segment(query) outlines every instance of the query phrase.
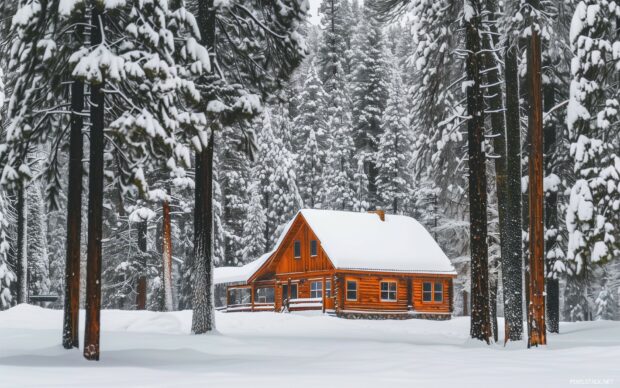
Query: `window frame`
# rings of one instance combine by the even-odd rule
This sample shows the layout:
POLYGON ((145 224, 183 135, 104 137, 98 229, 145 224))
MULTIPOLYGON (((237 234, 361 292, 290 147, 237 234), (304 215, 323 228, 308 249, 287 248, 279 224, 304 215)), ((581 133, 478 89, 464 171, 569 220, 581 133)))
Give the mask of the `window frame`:
POLYGON ((310 256, 311 258, 316 257, 318 257, 318 241, 315 239, 311 240, 310 241, 310 256), (313 247, 315 251, 313 255, 313 247))
POLYGON ((422 302, 428 304, 441 304, 445 302, 445 296, 446 288, 444 284, 444 280, 424 280, 422 286, 422 302), (424 291, 424 284, 430 284, 430 291, 424 291), (425 294, 431 295, 429 300, 424 299, 425 294), (437 294, 442 295, 440 300, 435 299, 437 294), (441 289, 439 290, 436 288, 437 284, 441 289))
POLYGON ((294 240, 293 247, 293 255, 294 259, 301 259, 302 254, 301 249, 301 241, 299 240, 294 240))
POLYGON ((358 280, 352 279, 347 279, 346 282, 345 288, 346 292, 345 297, 346 297, 346 301, 358 301, 358 280), (354 289, 355 294, 355 298, 349 298, 349 294, 350 290, 349 289, 349 284, 351 283, 355 284, 355 291, 354 289))
POLYGON ((398 300, 398 282, 395 280, 381 280, 380 283, 380 300, 383 302, 397 302, 398 300), (388 296, 388 298, 387 299, 383 298, 383 292, 387 292, 388 296), (383 284, 387 284, 389 288, 385 291, 383 289, 383 284), (392 292, 394 296, 394 299, 390 299, 389 297, 392 292), (394 290, 390 290, 390 285, 393 284, 394 286, 394 290))
POLYGON ((433 303, 433 282, 431 281, 423 281, 422 288, 422 302, 425 303, 433 303), (430 290, 426 291, 424 286, 428 284, 430 286, 430 290), (427 301, 425 298, 425 294, 429 294, 429 298, 427 301))
POLYGON ((443 281, 435 281, 433 285, 433 302, 436 303, 443 303, 444 299, 444 288, 443 281), (437 300, 437 296, 438 292, 441 297, 441 299, 437 300), (440 290, 438 291, 436 286, 440 286, 440 290))
POLYGON ((323 298, 323 291, 324 293, 323 286, 323 281, 321 280, 312 280, 310 283, 310 298, 313 299, 323 298), (318 284, 319 289, 313 289, 313 285, 314 286, 318 284), (313 296, 313 293, 318 293, 318 296, 313 296))

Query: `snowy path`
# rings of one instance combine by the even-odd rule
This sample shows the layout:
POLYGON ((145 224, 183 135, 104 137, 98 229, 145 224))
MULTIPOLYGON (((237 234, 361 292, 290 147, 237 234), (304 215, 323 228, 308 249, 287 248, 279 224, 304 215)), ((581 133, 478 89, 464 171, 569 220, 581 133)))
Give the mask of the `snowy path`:
POLYGON ((189 335, 191 311, 171 313, 108 311, 102 312, 102 360, 98 363, 86 362, 77 350, 67 351, 60 346, 61 312, 23 305, 0 313, 0 387, 207 387, 382 387, 392 386, 417 387, 565 387, 590 381, 620 387, 620 322, 565 323, 561 325, 562 335, 549 335, 549 347, 529 350, 521 342, 505 348, 499 345, 488 346, 468 340, 469 320, 462 318, 441 322, 416 320, 400 321, 351 321, 319 315, 256 313, 217 314, 218 333, 204 336, 189 335))

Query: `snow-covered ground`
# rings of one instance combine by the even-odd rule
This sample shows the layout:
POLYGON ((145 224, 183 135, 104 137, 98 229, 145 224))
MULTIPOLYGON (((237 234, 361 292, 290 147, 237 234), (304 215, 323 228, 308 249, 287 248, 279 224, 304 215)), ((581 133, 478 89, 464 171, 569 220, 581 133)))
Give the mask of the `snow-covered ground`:
POLYGON ((85 361, 78 350, 66 351, 60 345, 62 312, 24 305, 0 313, 0 387, 237 387, 438 387, 566 387, 572 385, 597 385, 620 386, 620 322, 565 323, 561 325, 562 334, 548 336, 548 347, 527 350, 524 343, 516 343, 506 348, 499 344, 488 346, 468 339, 469 321, 465 317, 443 322, 418 320, 396 321, 353 321, 315 314, 237 313, 217 314, 218 333, 198 336, 190 334, 191 311, 160 313, 113 310, 102 312, 101 362, 85 361))

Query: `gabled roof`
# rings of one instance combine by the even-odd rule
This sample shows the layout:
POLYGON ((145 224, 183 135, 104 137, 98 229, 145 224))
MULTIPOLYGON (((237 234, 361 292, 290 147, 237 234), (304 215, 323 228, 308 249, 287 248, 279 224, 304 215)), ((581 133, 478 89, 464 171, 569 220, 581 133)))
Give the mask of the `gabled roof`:
POLYGON ((376 213, 368 213, 307 209, 302 209, 300 213, 318 238, 323 249, 337 269, 365 270, 392 272, 432 273, 439 274, 457 274, 448 258, 430 234, 421 224, 411 217, 386 214, 383 222, 376 213))
POLYGON ((336 269, 385 272, 422 273, 456 275, 456 271, 448 258, 430 234, 421 224, 411 217, 386 214, 383 222, 376 213, 367 213, 310 209, 302 209, 287 225, 272 250, 254 261, 242 267, 224 267, 215 269, 215 283, 247 282, 260 268, 264 266, 278 249, 293 225, 295 220, 302 217, 320 241, 322 247, 336 269))

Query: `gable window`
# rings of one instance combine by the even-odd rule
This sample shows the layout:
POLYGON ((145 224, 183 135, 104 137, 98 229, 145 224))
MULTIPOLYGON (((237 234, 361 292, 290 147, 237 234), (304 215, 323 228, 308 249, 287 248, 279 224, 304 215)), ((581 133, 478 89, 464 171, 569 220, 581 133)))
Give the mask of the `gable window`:
POLYGON ((318 254, 318 245, 317 240, 311 240, 310 243, 310 256, 312 257, 316 257, 318 254))
POLYGON ((437 302, 442 302, 443 300, 443 284, 440 282, 435 282, 434 287, 434 301, 437 302))
POLYGON ((424 282, 423 285, 423 300, 424 302, 428 302, 432 301, 432 283, 430 282, 424 282))
POLYGON ((381 300, 384 301, 396 301, 397 299, 397 282, 386 281, 385 282, 381 282, 381 300))
POLYGON ((294 258, 301 258, 301 243, 299 240, 295 240, 294 243, 294 258))
POLYGON ((346 282, 346 299, 354 301, 357 300, 357 283, 358 282, 350 280, 346 282))
POLYGON ((331 297, 331 280, 326 280, 325 283, 325 293, 326 297, 331 297))
POLYGON ((312 281, 311 284, 310 297, 313 298, 322 298, 323 294, 322 285, 322 281, 312 281))

